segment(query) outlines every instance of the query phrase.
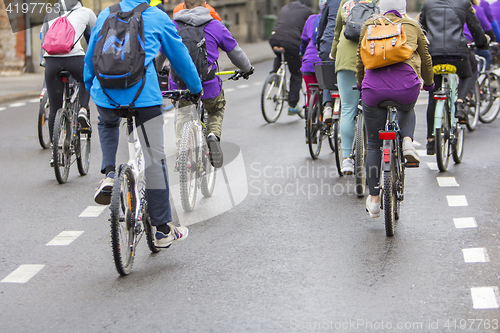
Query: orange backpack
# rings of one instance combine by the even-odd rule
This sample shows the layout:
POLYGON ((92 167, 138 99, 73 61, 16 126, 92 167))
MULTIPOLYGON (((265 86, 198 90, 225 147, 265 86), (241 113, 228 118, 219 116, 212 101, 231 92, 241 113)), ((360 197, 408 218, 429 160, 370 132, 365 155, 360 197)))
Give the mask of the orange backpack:
POLYGON ((366 69, 374 69, 398 63, 408 59, 413 55, 414 50, 408 45, 404 26, 400 23, 393 22, 385 16, 379 16, 373 20, 374 24, 369 26, 361 42, 360 53, 362 61, 366 69), (385 24, 382 17, 386 19, 389 23, 385 24), (376 24, 377 20, 380 24, 376 24))

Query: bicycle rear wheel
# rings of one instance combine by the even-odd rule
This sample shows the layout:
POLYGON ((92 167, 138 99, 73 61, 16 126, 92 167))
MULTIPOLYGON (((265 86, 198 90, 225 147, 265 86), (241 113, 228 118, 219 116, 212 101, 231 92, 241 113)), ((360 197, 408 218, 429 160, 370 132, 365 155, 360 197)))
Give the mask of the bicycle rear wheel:
POLYGON ((306 125, 308 128, 308 145, 310 154, 313 159, 317 159, 320 153, 324 134, 323 136, 322 126, 323 128, 322 116, 320 106, 321 102, 317 101, 318 91, 314 89, 311 93, 309 106, 308 109, 308 117, 306 125))
POLYGON ((51 140, 50 141, 49 122, 49 118, 50 106, 48 97, 48 93, 45 93, 40 101, 38 119, 38 134, 39 142, 42 148, 45 149, 49 148, 51 140))
POLYGON ((275 73, 271 73, 266 79, 263 86, 261 96, 261 109, 264 119, 269 123, 274 123, 279 117, 282 111, 284 102, 283 95, 284 85, 284 81, 280 91, 280 81, 283 79, 275 73))
POLYGON ((303 119, 305 118, 306 111, 307 105, 306 107, 307 95, 307 88, 305 85, 304 81, 302 79, 302 83, 301 87, 300 92, 299 98, 300 97, 299 101, 297 105, 301 106, 302 104, 302 107, 298 114, 299 117, 303 119))
POLYGON ((153 228, 151 224, 151 219, 149 215, 149 212, 147 203, 146 203, 144 208, 144 212, 142 216, 142 221, 144 226, 146 237, 148 247, 152 253, 158 253, 160 250, 160 248, 157 248, 154 243, 154 237, 153 228))
MULTIPOLYGON (((201 178, 201 191, 203 196, 206 197, 210 197, 213 193, 215 187, 216 177, 216 170, 212 165, 209 160, 208 154, 204 154, 203 158, 204 160, 203 164, 204 168, 204 173, 202 177, 201 178)), ((208 148, 206 148, 206 151, 208 151, 208 148)))
POLYGON ((335 119, 333 124, 332 133, 333 140, 334 144, 334 151, 336 163, 336 165, 339 176, 343 176, 341 169, 342 168, 343 156, 342 144, 340 130, 340 123, 338 119, 335 119))
POLYGON ((441 172, 446 171, 448 166, 450 153, 450 140, 449 142, 450 134, 449 106, 445 102, 443 109, 443 116, 442 120, 441 127, 436 129, 435 132, 436 156, 438 167, 441 172))
POLYGON ((195 130, 195 126, 192 121, 189 121, 184 124, 179 151, 179 176, 181 201, 184 211, 188 212, 193 210, 196 202, 198 174, 199 162, 197 162, 198 156, 197 156, 199 147, 196 147, 197 137, 195 130))
POLYGON ((136 199, 134 191, 135 186, 135 182, 132 171, 129 165, 121 165, 114 181, 110 208, 111 214, 110 218, 111 228, 111 235, 112 251, 116 269, 120 275, 128 275, 131 271, 133 264, 135 253, 135 215, 136 199))
POLYGON ((481 114, 486 114, 490 109, 494 103, 495 99, 492 95, 491 85, 491 75, 485 74, 480 74, 480 75, 477 81, 479 85, 479 118, 480 120, 481 114))
POLYGON ((471 100, 468 100, 466 107, 467 121, 466 126, 469 131, 475 131, 476 127, 479 120, 480 98, 480 90, 479 83, 475 81, 474 88, 474 93, 471 100))
POLYGON ((67 111, 62 108, 57 111, 54 124, 53 135, 53 164, 55 176, 58 182, 62 184, 66 182, 68 177, 71 163, 71 148, 72 124, 67 111))
POLYGON ((395 182, 395 164, 392 160, 391 171, 383 171, 383 205, 385 224, 386 236, 391 237, 394 235, 395 218, 395 214, 397 207, 397 196, 395 182))
POLYGON ((464 147, 464 129, 461 124, 457 124, 456 128, 454 130, 454 141, 452 145, 452 156, 455 163, 457 164, 461 163, 463 157, 464 147))
POLYGON ((365 133, 364 118, 360 112, 356 117, 355 130, 355 150, 354 154, 355 174, 355 181, 356 195, 359 197, 363 197, 365 193, 366 187, 366 175, 365 162, 366 158, 367 138, 365 133))
POLYGON ((483 108, 481 107, 479 115, 479 120, 483 123, 490 123, 494 121, 497 117, 500 111, 500 88, 493 89, 491 86, 493 84, 497 86, 499 85, 499 79, 495 74, 490 74, 483 82, 480 87, 482 93, 482 89, 485 89, 485 98, 488 103, 487 105, 488 107, 483 108))

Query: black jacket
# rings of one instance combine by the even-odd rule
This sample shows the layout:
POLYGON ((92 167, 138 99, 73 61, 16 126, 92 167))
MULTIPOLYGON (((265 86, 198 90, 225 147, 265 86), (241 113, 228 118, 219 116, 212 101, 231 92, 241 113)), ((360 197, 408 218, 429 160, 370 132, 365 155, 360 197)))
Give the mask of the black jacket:
POLYGON ((310 5, 310 0, 302 0, 300 1, 295 1, 284 6, 280 11, 278 19, 271 35, 270 40, 277 40, 286 41, 295 46, 299 49, 301 40, 302 31, 306 21, 311 14, 312 16, 312 10, 303 3, 310 5))
POLYGON ((422 7, 419 20, 426 35, 429 41, 429 53, 433 56, 460 56, 458 57, 468 56, 470 52, 467 46, 468 42, 463 33, 464 24, 466 23, 478 48, 485 47, 487 40, 479 22, 473 11, 469 0, 426 0, 422 7))

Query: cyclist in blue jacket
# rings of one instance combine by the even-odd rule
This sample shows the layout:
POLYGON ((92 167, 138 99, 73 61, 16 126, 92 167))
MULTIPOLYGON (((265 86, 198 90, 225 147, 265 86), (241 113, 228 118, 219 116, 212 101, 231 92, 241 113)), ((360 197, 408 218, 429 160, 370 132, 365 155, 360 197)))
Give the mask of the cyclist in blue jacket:
MULTIPOLYGON (((145 172, 146 182, 146 192, 152 224, 157 229, 155 243, 156 247, 167 247, 174 241, 184 239, 188 234, 188 229, 182 226, 176 227, 170 223, 172 219, 171 209, 169 201, 169 191, 168 176, 163 141, 163 118, 161 106, 163 101, 153 61, 160 47, 169 60, 171 65, 186 83, 188 89, 197 97, 201 96, 202 86, 196 69, 186 48, 177 34, 175 26, 166 13, 155 7, 149 7, 142 14, 144 28, 145 50, 145 64, 147 68, 144 88, 135 102, 136 120, 137 126, 145 129, 144 136, 139 130, 142 147, 149 147, 143 150, 147 163, 145 172)), ((98 204, 110 204, 110 197, 104 194, 112 189, 115 174, 116 154, 118 146, 120 117, 115 114, 116 106, 103 92, 101 85, 95 75, 92 59, 97 38, 102 28, 104 22, 110 14, 109 7, 99 14, 95 27, 92 31, 85 60, 84 77, 85 85, 97 107, 99 114, 98 129, 102 152, 102 161, 101 172, 106 175, 97 188, 94 199, 98 204)), ((107 89, 106 92, 113 101, 122 105, 129 105, 142 84, 142 80, 127 89, 107 89)), ((128 12, 147 0, 122 0, 120 5, 122 12, 128 12)))

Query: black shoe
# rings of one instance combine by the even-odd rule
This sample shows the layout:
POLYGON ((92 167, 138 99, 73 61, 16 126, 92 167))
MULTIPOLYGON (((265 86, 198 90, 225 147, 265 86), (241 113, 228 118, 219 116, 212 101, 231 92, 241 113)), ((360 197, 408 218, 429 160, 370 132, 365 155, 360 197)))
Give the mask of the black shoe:
POLYGON ((455 110, 455 116, 458 120, 460 124, 466 124, 467 122, 467 116, 465 111, 463 102, 456 102, 455 105, 456 109, 455 110))
POLYGON ((219 140, 213 133, 208 134, 207 142, 210 152, 210 159, 211 163, 214 168, 220 168, 223 164, 223 157, 222 150, 220 145, 219 140))
POLYGON ((434 155, 435 153, 435 140, 429 140, 428 138, 426 146, 427 151, 427 155, 434 155))

